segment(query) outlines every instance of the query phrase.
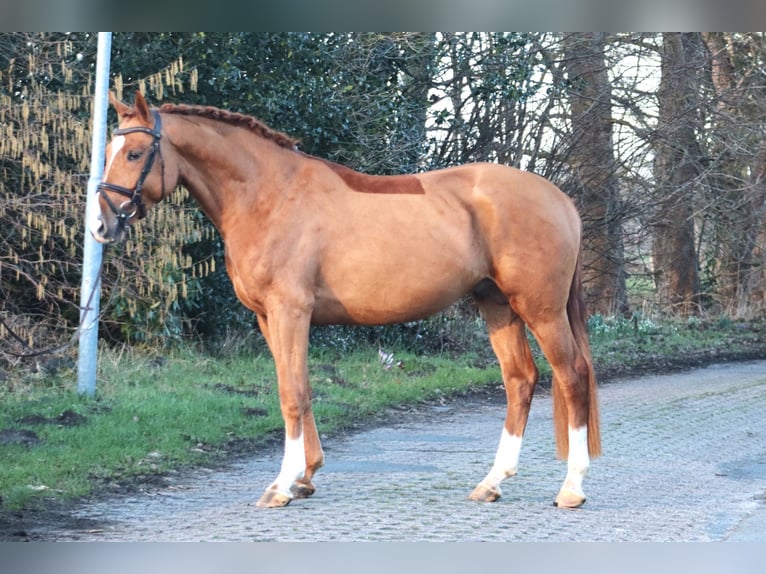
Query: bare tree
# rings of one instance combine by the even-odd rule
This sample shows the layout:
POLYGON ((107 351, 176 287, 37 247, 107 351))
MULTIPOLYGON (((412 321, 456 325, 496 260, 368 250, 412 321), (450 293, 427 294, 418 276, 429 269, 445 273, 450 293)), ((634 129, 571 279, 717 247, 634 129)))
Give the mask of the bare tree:
POLYGON ((658 92, 659 118, 654 143, 655 212, 653 222, 653 248, 654 270, 658 298, 663 306, 685 315, 700 311, 700 289, 695 239, 693 202, 695 190, 700 184, 700 172, 701 150, 696 136, 702 125, 699 111, 701 78, 702 44, 698 33, 663 33, 661 80, 658 92))
POLYGON ((766 170, 766 127, 763 119, 766 114, 766 96, 764 92, 766 47, 763 34, 704 33, 703 37, 710 54, 710 68, 714 94, 708 148, 710 160, 712 247, 715 251, 714 271, 718 285, 718 296, 725 310, 733 314, 747 313, 764 307, 764 296, 766 291, 765 250, 766 182, 763 177, 766 170))
POLYGON ((574 33, 563 37, 564 67, 568 76, 567 93, 571 115, 571 133, 567 161, 572 169, 575 189, 569 190, 579 201, 585 230, 584 243, 584 279, 590 311, 605 314, 628 312, 622 231, 622 221, 615 160, 612 141, 613 127, 611 89, 605 58, 606 35, 602 33, 574 33))
POLYGON ((440 33, 437 45, 439 66, 434 71, 429 127, 431 151, 429 167, 442 167, 476 161, 493 161, 518 167, 530 147, 527 141, 532 123, 528 116, 528 101, 543 87, 536 72, 540 64, 538 52, 534 46, 537 39, 535 34, 509 33, 440 33))

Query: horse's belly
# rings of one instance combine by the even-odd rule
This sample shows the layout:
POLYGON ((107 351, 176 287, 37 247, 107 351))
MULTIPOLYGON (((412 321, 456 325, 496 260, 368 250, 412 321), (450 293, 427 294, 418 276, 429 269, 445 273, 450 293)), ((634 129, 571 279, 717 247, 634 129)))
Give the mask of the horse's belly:
POLYGON ((334 297, 319 296, 316 300, 312 317, 312 324, 345 324, 378 325, 407 322, 426 318, 444 309, 457 300, 464 293, 440 293, 425 299, 416 295, 392 298, 385 287, 381 286, 377 293, 372 293, 365 297, 356 296, 341 300, 334 297))
POLYGON ((437 313, 450 305, 476 285, 485 275, 470 263, 461 264, 453 257, 440 261, 433 257, 423 258, 415 257, 406 261, 380 261, 359 266, 355 269, 346 265, 337 268, 336 273, 324 273, 316 293, 313 320, 317 324, 340 323, 354 323, 371 325, 403 322, 421 319, 437 313))
POLYGON ((317 251, 318 270, 314 317, 315 322, 330 323, 339 322, 369 324, 386 324, 421 319, 442 310, 453 303, 489 274, 490 262, 484 250, 485 241, 477 235, 476 220, 461 198, 452 195, 379 197, 368 194, 354 194, 352 203, 325 219, 332 222, 323 226, 322 248, 317 251))

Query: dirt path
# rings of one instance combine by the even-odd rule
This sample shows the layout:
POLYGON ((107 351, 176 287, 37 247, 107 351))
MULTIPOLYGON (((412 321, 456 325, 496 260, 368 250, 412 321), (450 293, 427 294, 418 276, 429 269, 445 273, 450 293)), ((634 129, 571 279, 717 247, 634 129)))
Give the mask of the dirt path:
POLYGON ((585 484, 588 500, 583 510, 563 511, 550 505, 565 473, 565 463, 554 460, 550 397, 542 390, 533 403, 518 476, 503 483, 504 497, 495 504, 476 504, 466 496, 491 465, 504 414, 504 404, 481 401, 430 408, 427 412, 403 415, 399 423, 325 441, 327 465, 317 476, 318 491, 313 499, 296 501, 282 510, 259 510, 253 504, 279 468, 281 452, 275 450, 217 471, 199 471, 147 495, 127 496, 83 504, 64 513, 51 523, 25 524, 25 538, 35 540, 199 541, 204 540, 255 541, 461 540, 514 541, 666 541, 766 540, 766 360, 697 369, 686 373, 614 381, 603 386, 600 394, 605 455, 594 461, 585 484))

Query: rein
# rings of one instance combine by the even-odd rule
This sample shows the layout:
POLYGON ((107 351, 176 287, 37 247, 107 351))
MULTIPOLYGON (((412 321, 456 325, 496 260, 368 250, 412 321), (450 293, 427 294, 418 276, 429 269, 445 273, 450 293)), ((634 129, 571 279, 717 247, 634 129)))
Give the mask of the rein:
POLYGON ((129 219, 135 216, 142 220, 146 215, 146 208, 143 202, 141 194, 144 182, 153 167, 156 156, 160 157, 162 188, 161 201, 166 196, 165 188, 164 165, 160 147, 161 133, 161 119, 159 113, 155 110, 151 110, 155 120, 154 128, 140 126, 129 128, 116 129, 112 134, 117 135, 125 135, 133 133, 145 133, 153 136, 153 141, 141 172, 135 185, 132 189, 102 181, 97 187, 97 192, 102 196, 109 207, 118 219, 120 225, 124 227, 129 219), (104 191, 109 191, 117 193, 128 198, 117 207, 104 191))

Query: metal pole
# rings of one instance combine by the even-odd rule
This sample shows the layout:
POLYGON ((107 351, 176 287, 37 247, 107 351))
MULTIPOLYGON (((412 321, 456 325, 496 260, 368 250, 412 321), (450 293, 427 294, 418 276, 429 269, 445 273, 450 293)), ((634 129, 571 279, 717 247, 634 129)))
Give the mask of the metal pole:
POLYGON ((100 296, 100 278, 99 273, 102 257, 102 245, 95 240, 90 231, 90 223, 98 217, 99 209, 97 198, 97 186, 102 178, 105 160, 104 156, 106 141, 106 119, 108 107, 108 90, 111 44, 111 32, 99 32, 98 37, 98 50, 93 115, 91 165, 87 189, 85 228, 83 254, 83 272, 81 285, 79 350, 78 369, 78 393, 94 396, 96 388, 96 375, 98 348, 98 324, 100 296), (95 290, 91 298, 91 291, 95 290))

